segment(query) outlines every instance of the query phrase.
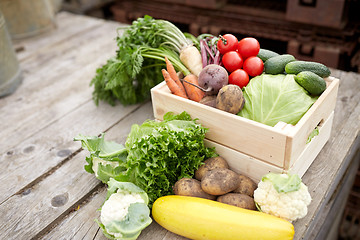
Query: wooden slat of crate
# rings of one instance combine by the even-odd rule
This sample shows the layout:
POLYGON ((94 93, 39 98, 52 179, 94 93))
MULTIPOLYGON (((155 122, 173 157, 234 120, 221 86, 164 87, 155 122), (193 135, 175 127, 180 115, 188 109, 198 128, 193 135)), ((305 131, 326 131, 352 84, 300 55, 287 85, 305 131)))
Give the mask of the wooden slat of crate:
POLYGON ((328 119, 323 122, 322 125, 319 129, 319 135, 314 137, 311 141, 310 143, 306 144, 305 148, 296 161, 292 161, 290 164, 290 167, 288 171, 292 173, 296 173, 300 176, 303 176, 312 163, 316 157, 320 152, 329 139, 331 134, 332 124, 333 124, 334 112, 332 112, 328 118, 328 119))
POLYGON ((333 112, 335 107, 339 84, 339 79, 331 77, 326 79, 327 84, 327 88, 325 92, 324 91, 313 105, 304 115, 294 127, 293 131, 289 131, 289 140, 292 142, 286 145, 292 148, 290 149, 286 149, 286 154, 284 164, 285 168, 292 166, 302 153, 306 146, 308 137, 315 128, 320 124, 327 120, 332 112, 333 112))
POLYGON ((215 142, 205 138, 204 142, 207 147, 215 147, 217 153, 227 161, 229 165, 230 169, 240 174, 244 174, 252 179, 256 182, 260 180, 262 176, 270 172, 277 173, 283 173, 284 171, 279 167, 265 162, 253 157, 251 157, 243 153, 227 147, 221 144, 215 142))
POLYGON ((226 159, 231 169, 240 174, 243 174, 250 177, 255 181, 260 181, 261 177, 270 172, 279 173, 287 173, 298 174, 301 178, 310 166, 316 157, 328 140, 330 136, 334 115, 333 111, 328 118, 323 122, 322 126, 319 130, 319 134, 312 139, 307 145, 304 149, 301 154, 296 160, 290 168, 281 167, 275 166, 271 164, 265 162, 260 159, 255 158, 248 155, 207 139, 205 141, 206 146, 211 147, 215 147, 217 153, 225 159, 226 159))

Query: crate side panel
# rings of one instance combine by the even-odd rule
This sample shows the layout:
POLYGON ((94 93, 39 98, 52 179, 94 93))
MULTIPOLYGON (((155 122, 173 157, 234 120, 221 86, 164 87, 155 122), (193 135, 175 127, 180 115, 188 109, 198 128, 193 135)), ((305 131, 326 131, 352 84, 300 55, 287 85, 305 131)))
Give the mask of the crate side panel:
POLYGON ((319 130, 319 135, 315 136, 311 141, 310 144, 309 142, 300 156, 294 163, 292 167, 290 168, 289 172, 294 174, 295 173, 302 177, 315 159, 329 139, 331 134, 332 125, 334 116, 334 112, 332 112, 329 117, 323 124, 319 130))
POLYGON ((264 175, 270 172, 278 173, 282 173, 284 172, 282 168, 269 164, 261 160, 254 158, 242 153, 212 141, 208 139, 205 139, 205 145, 208 147, 215 147, 217 153, 227 161, 229 165, 230 169, 231 169, 239 174, 242 174, 249 177, 256 182, 259 182, 264 175))
POLYGON ((295 127, 293 133, 292 140, 291 151, 286 153, 286 157, 285 168, 293 165, 295 160, 297 160, 301 154, 304 150, 307 144, 306 144, 308 137, 318 124, 326 121, 335 108, 338 89, 339 83, 339 79, 334 78, 330 77, 327 81, 329 85, 323 94, 319 98, 302 118, 295 127))
POLYGON ((283 167, 285 153, 286 135, 279 130, 226 112, 176 96, 170 93, 165 84, 162 83, 155 87, 151 90, 153 107, 155 118, 162 120, 164 113, 171 111, 175 113, 180 113, 184 111, 188 112, 193 118, 198 118, 200 123, 209 129, 206 137, 211 140, 244 153, 280 167, 283 167))

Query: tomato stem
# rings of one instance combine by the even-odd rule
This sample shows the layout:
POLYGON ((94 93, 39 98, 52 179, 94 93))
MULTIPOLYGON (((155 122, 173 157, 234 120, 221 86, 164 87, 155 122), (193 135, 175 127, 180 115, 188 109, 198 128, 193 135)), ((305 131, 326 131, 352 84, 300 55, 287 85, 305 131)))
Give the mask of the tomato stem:
POLYGON ((226 47, 227 44, 227 40, 221 35, 219 35, 219 37, 223 42, 226 47))

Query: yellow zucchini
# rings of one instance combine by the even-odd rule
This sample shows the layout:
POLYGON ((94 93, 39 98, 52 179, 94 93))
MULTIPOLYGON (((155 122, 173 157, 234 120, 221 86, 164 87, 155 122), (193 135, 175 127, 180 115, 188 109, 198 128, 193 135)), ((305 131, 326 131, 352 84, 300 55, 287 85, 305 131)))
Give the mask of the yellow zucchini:
POLYGON ((163 227, 168 230, 179 235, 192 239, 223 240, 227 240, 234 239, 239 240, 243 239, 250 240, 255 239, 270 240, 288 240, 293 239, 294 233, 294 226, 289 222, 280 218, 256 211, 249 210, 202 198, 191 197, 175 195, 161 197, 155 201, 152 208, 152 215, 155 221, 163 227))

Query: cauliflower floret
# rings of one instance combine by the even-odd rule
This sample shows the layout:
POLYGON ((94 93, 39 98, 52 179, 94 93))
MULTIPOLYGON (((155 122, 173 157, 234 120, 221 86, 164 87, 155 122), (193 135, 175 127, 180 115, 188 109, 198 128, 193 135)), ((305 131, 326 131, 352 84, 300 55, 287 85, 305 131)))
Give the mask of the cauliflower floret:
MULTIPOLYGON (((306 185, 301 182, 300 187, 297 191, 287 192, 277 192, 273 185, 272 181, 261 181, 258 186, 254 193, 254 200, 260 207, 263 212, 282 218, 291 222, 304 217, 307 213, 307 207, 310 203, 312 199, 309 193, 306 185)), ((288 177, 286 174, 281 174, 285 176, 288 177)))
MULTIPOLYGON (((107 201, 106 200, 103 206, 102 206, 100 218, 105 227, 110 225, 114 222, 120 221, 123 220, 128 213, 128 209, 130 205, 130 204, 138 202, 143 203, 145 203, 143 199, 140 195, 135 193, 122 192, 118 192, 111 195, 107 201)), ((108 233, 112 234, 116 237, 121 237, 121 233, 114 233, 106 229, 108 233)))
POLYGON ((119 164, 119 163, 115 161, 108 161, 95 157, 93 159, 93 164, 92 169, 94 172, 96 177, 98 177, 98 172, 99 164, 101 163, 103 165, 108 165, 108 164, 112 166, 114 168, 120 165, 119 164))

